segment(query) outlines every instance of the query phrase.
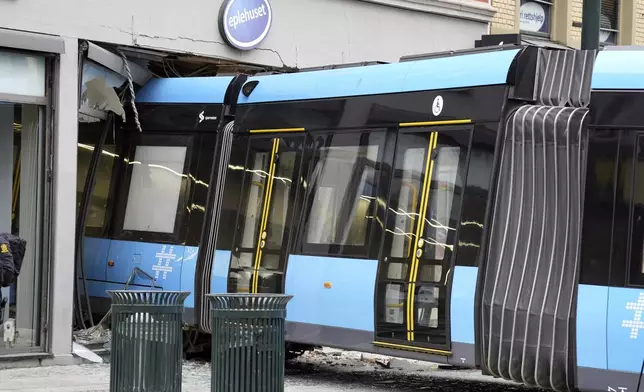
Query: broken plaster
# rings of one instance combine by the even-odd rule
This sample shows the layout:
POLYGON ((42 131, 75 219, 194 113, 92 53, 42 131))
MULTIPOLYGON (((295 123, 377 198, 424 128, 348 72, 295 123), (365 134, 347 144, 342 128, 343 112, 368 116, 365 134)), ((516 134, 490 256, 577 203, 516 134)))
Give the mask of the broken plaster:
MULTIPOLYGON (((220 41, 199 39, 184 36, 168 37, 170 36, 153 35, 142 33, 134 33, 134 19, 132 22, 132 30, 130 31, 117 27, 102 25, 100 27, 118 31, 131 37, 132 45, 136 47, 143 47, 138 42, 139 37, 156 40, 173 41, 187 41, 195 43, 214 44, 222 46, 226 48, 231 49, 226 43, 220 41)), ((254 48, 249 52, 258 51, 264 51, 274 53, 283 68, 294 68, 286 64, 280 53, 276 50, 268 48, 254 48)), ((186 53, 197 55, 204 55, 202 52, 201 54, 189 51, 183 51, 186 53)), ((227 59, 232 60, 236 60, 238 59, 231 58, 226 56, 227 59)), ((295 65, 297 67, 297 61, 295 65)))

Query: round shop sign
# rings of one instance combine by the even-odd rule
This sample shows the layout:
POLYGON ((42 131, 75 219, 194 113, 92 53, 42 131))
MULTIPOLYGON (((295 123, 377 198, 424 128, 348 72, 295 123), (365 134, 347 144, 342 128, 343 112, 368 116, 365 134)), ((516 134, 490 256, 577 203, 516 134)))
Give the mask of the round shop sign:
POLYGON ((221 8, 219 18, 219 27, 222 36, 229 45, 241 50, 249 50, 258 46, 265 38, 269 32, 272 22, 272 10, 269 0, 225 0, 221 8))
POLYGON ((539 32, 545 24, 546 20, 546 13, 543 6, 536 2, 526 2, 521 5, 520 10, 520 29, 524 31, 535 32, 539 32))

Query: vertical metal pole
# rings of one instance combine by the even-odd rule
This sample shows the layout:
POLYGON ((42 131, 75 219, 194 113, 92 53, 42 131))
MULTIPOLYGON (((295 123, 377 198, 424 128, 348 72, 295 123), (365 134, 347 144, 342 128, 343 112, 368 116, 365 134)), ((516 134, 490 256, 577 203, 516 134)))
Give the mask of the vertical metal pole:
POLYGON ((582 33, 581 50, 597 50, 599 46, 600 18, 601 8, 601 0, 583 0, 582 29, 582 33))

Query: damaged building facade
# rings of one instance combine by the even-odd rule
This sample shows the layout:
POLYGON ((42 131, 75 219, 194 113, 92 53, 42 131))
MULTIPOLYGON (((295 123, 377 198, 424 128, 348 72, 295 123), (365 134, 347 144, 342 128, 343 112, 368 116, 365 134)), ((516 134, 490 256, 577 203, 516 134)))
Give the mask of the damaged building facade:
MULTIPOLYGON (((20 358, 59 364, 72 359, 72 329, 78 325, 74 311, 77 296, 74 289, 77 213, 93 148, 90 140, 106 121, 108 109, 124 115, 131 96, 130 85, 135 90, 156 77, 208 76, 241 72, 249 73, 283 71, 337 64, 379 61, 396 62, 401 56, 474 47, 475 40, 488 33, 495 10, 486 0, 193 0, 188 2, 64 0, 0 0, 0 233, 13 233, 28 242, 18 280, 2 288, 0 307, 4 333, 0 351, 0 358, 20 358)), ((87 218, 88 230, 100 224, 91 213, 87 218)), ((108 185, 97 182, 95 195, 108 185)))

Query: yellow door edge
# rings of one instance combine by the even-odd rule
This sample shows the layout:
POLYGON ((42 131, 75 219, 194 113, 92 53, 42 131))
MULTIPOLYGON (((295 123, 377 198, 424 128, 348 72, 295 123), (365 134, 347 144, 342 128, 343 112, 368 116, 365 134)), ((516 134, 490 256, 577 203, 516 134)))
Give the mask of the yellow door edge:
POLYGON ((372 343, 376 346, 386 348, 396 349, 400 350, 409 351, 419 352, 433 354, 444 356, 451 356, 452 352, 448 351, 428 348, 406 345, 375 341, 372 343))
POLYGON ((266 185, 265 194, 262 211, 262 218, 260 222, 260 229, 258 234, 256 254, 255 259, 251 293, 256 293, 258 285, 258 272, 260 267, 262 252, 261 242, 264 241, 262 234, 265 230, 265 226, 266 224, 268 211, 270 207, 270 199, 272 191, 272 185, 275 168, 275 155, 277 154, 279 146, 279 139, 273 139, 273 144, 266 185))
POLYGON ((458 120, 451 120, 433 121, 413 122, 409 122, 399 123, 399 127, 413 127, 428 126, 449 125, 468 124, 472 123, 472 119, 460 119, 458 120))
POLYGON ((408 293, 407 297, 408 301, 407 313, 408 317, 408 340, 412 341, 416 338, 414 334, 415 326, 414 313, 415 289, 419 263, 419 259, 417 253, 419 247, 417 242, 422 238, 424 229, 424 223, 426 218, 427 208, 430 196, 431 181, 433 176, 433 161, 431 158, 433 151, 436 148, 438 135, 435 131, 430 134, 427 156, 425 163, 424 177, 422 186, 421 203, 418 213, 418 223, 416 229, 416 235, 414 241, 414 246, 413 250, 408 293))
POLYGON ((306 128, 279 128, 275 129, 257 129, 249 130, 249 132, 253 134, 262 133, 273 133, 294 132, 304 132, 306 128))

